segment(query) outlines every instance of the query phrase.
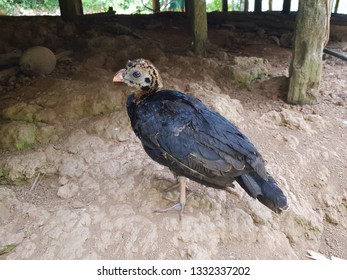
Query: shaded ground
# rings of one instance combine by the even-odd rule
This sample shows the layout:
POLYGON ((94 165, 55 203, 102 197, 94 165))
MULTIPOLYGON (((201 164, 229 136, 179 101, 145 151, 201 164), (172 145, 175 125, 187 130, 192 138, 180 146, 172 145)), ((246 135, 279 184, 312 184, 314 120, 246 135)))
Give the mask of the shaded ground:
MULTIPOLYGON (((2 255, 2 259, 267 259, 305 259, 308 248, 329 255, 347 259, 347 203, 346 170, 347 100, 346 63, 331 57, 326 57, 318 105, 310 106, 294 106, 286 104, 281 98, 285 95, 291 51, 281 47, 261 29, 257 33, 237 30, 231 26, 214 26, 210 28, 208 53, 206 58, 196 58, 191 51, 191 43, 182 23, 173 18, 166 19, 167 27, 162 27, 163 18, 152 18, 130 24, 125 16, 119 19, 130 31, 107 19, 94 26, 92 18, 77 25, 62 23, 58 18, 27 18, 2 20, 0 51, 6 52, 13 48, 23 49, 35 45, 45 45, 57 53, 63 50, 72 50, 73 54, 59 61, 54 72, 49 75, 31 78, 19 74, 1 83, 0 106, 2 147, 11 150, 18 138, 7 135, 29 135, 32 147, 21 151, 2 151, 0 162, 0 249, 6 247, 9 252, 2 255), (239 126, 258 148, 265 158, 268 170, 277 180, 288 196, 291 208, 281 215, 274 214, 257 202, 251 199, 236 185, 234 195, 190 183, 194 193, 188 201, 183 221, 179 221, 177 213, 159 214, 153 213, 154 209, 165 207, 169 203, 164 197, 176 200, 178 192, 163 192, 171 183, 157 178, 175 179, 167 169, 153 162, 145 153, 131 130, 125 108, 129 88, 111 84, 113 75, 128 59, 142 57, 152 60, 160 71, 166 88, 174 88, 196 96, 239 126), (245 86, 237 85, 226 71, 237 56, 264 58, 268 77, 245 86)), ((346 54, 347 42, 332 42, 330 47, 346 54)))

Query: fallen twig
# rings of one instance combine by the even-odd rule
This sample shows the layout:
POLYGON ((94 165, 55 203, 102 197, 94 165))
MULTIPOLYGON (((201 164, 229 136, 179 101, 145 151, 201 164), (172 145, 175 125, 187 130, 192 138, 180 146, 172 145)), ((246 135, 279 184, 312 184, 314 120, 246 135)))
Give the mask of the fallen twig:
POLYGON ((40 171, 39 171, 29 191, 32 192, 40 182, 41 181, 40 176, 45 174, 43 173, 40 171))

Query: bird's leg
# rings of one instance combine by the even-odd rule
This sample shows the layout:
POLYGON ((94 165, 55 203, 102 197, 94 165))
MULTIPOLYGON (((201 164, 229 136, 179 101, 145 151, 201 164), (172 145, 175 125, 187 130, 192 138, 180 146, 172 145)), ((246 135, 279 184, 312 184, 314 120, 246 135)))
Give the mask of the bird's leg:
POLYGON ((179 183, 175 183, 170 186, 163 191, 168 192, 169 192, 175 189, 180 187, 180 183, 178 182, 179 183))
MULTIPOLYGON (((180 196, 179 203, 176 204, 168 208, 155 210, 154 212, 161 213, 171 211, 179 211, 179 216, 181 221, 183 210, 184 212, 184 208, 186 201, 186 180, 184 177, 178 176, 178 178, 177 178, 180 191, 180 196)), ((170 188, 172 188, 171 186, 170 188)))
POLYGON ((169 192, 173 190, 174 189, 179 187, 179 183, 177 179, 177 177, 175 173, 173 173, 175 178, 174 179, 172 178, 160 176, 159 178, 159 176, 155 176, 155 179, 161 181, 166 181, 170 183, 171 185, 164 190, 165 192, 169 192))
MULTIPOLYGON (((161 177, 163 176, 154 177, 158 180, 166 181, 170 183, 171 183, 171 185, 165 189, 164 188, 164 192, 170 192, 175 189, 180 187, 180 183, 178 178, 181 177, 176 174, 176 173, 172 171, 173 176, 174 174, 174 179, 167 177, 161 177)), ((166 199, 173 202, 174 201, 169 198, 165 197, 165 199, 166 199)), ((189 191, 188 187, 187 190, 189 191)), ((183 176, 182 178, 184 178, 183 176)))

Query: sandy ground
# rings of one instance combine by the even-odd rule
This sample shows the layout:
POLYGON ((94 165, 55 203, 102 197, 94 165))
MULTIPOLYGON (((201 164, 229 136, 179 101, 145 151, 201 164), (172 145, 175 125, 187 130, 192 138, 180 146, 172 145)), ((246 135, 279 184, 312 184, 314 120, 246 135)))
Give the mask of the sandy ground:
MULTIPOLYGON (((72 55, 59 60, 53 74, 30 78, 20 74, 0 83, 0 124, 7 149, 0 152, 0 259, 306 259, 307 250, 318 251, 329 257, 347 258, 347 168, 347 99, 346 62, 326 56, 318 104, 311 106, 293 106, 284 102, 291 51, 278 45, 263 32, 241 32, 230 27, 210 29, 208 52, 205 58, 195 57, 191 51, 191 40, 181 24, 168 18, 166 28, 161 27, 162 18, 131 24, 132 33, 106 20, 92 26, 94 19, 79 25, 65 24, 55 17, 34 20, 27 18, 17 21, 3 20, 0 48, 2 53, 14 48, 24 49, 34 45, 45 45, 57 53, 63 50, 72 50, 72 55), (112 78, 116 70, 122 68, 127 60, 140 57, 152 60, 162 75, 165 89, 177 89, 198 97, 237 125, 252 141, 263 155, 268 170, 279 183, 291 202, 289 210, 278 216, 248 196, 236 185, 234 194, 207 188, 192 182, 188 183, 194 194, 188 199, 183 219, 179 221, 177 213, 157 214, 153 210, 165 207, 178 197, 178 191, 164 192, 175 178, 168 170, 152 161, 145 153, 131 129, 125 107, 130 88, 112 84, 112 78), (238 56, 263 58, 268 72, 267 78, 255 81, 246 87, 237 84, 224 72, 238 56), (10 137, 11 131, 19 131, 20 136, 33 131, 34 146, 20 151, 7 151, 16 140, 10 137)), ((347 42, 331 42, 330 47, 346 54, 347 42)))

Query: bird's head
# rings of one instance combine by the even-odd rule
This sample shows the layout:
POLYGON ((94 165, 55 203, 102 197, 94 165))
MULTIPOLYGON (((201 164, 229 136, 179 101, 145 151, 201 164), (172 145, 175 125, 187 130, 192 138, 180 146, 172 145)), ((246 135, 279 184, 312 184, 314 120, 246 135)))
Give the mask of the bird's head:
POLYGON ((136 89, 136 95, 139 97, 144 96, 157 91, 162 87, 162 81, 160 76, 157 70, 151 62, 147 60, 143 59, 136 59, 134 60, 129 60, 126 64, 126 69, 122 69, 117 72, 113 78, 113 82, 119 82, 127 84, 127 85, 136 89))

